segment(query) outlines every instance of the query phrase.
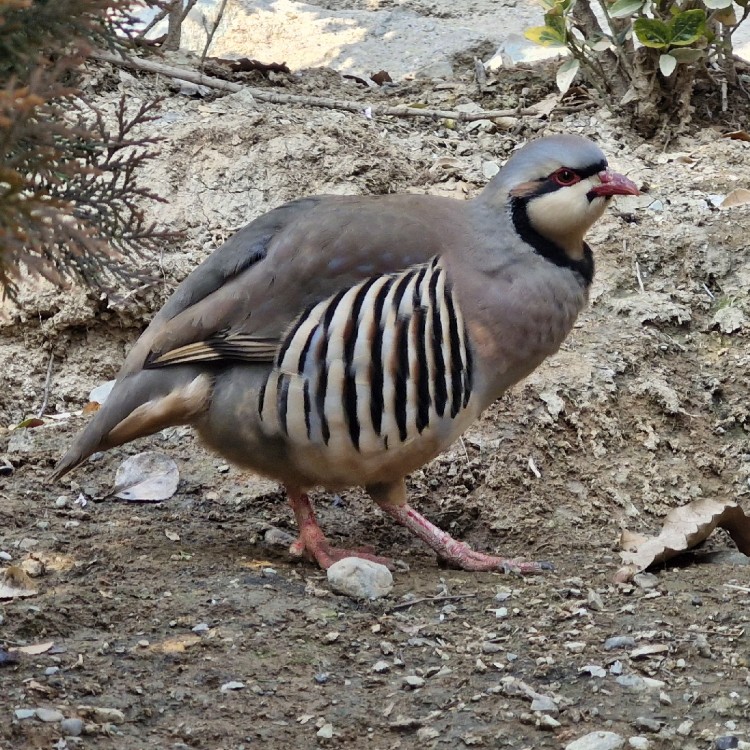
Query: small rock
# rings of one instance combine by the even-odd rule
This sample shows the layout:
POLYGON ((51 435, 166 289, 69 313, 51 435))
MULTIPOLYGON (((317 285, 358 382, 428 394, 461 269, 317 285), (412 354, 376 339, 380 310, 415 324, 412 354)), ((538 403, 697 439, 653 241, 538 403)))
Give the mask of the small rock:
POLYGON ((484 176, 488 179, 490 179, 496 175, 500 170, 500 168, 497 162, 491 161, 485 161, 482 165, 482 172, 484 176))
POLYGON ((591 664, 583 666, 579 670, 580 674, 588 673, 591 677, 602 678, 606 677, 607 672, 604 668, 598 665, 591 664))
POLYGON ((339 639, 340 633, 337 631, 332 631, 325 634, 322 639, 324 643, 333 643, 339 639))
POLYGON ((677 728, 677 733, 685 738, 691 734, 694 724, 692 720, 687 719, 681 722, 677 728))
POLYGON ((578 654, 576 653, 581 653, 585 650, 586 644, 583 642, 566 642, 564 645, 565 649, 571 653, 578 654))
POLYGON ((377 673, 382 673, 386 672, 390 669, 390 665, 387 661, 383 660, 379 660, 373 665, 372 670, 377 673))
POLYGON ((44 670, 44 675, 47 676, 52 676, 56 674, 60 671, 60 667, 56 666, 52 666, 47 668, 44 670))
POLYGON ((416 736, 419 742, 425 742, 430 740, 439 737, 439 731, 432 727, 423 727, 417 730, 416 736))
POLYGON ((644 590, 654 589, 658 584, 658 578, 654 574, 648 573, 640 573, 635 575, 633 579, 634 583, 644 590))
POLYGON ((604 731, 597 731, 583 736, 569 743, 565 746, 565 750, 618 750, 623 747, 625 740, 623 737, 616 733, 604 731))
POLYGON ((22 561, 20 566, 22 569, 29 577, 34 578, 41 577, 44 573, 44 564, 40 561, 33 558, 29 558, 22 561))
POLYGON ((587 600, 589 608, 594 611, 603 611, 604 607, 603 601, 601 597, 597 592, 592 589, 588 589, 587 600))
POLYGON ((539 719, 539 725, 541 729, 551 730, 559 728, 561 725, 561 723, 552 717, 547 714, 542 714, 539 719))
POLYGON ((221 685, 220 690, 221 692, 225 692, 239 690, 245 688, 245 684, 240 681, 230 681, 221 685))
POLYGON ((37 718, 41 721, 47 723, 55 723, 60 722, 64 719, 64 715, 59 711, 55 709, 39 708, 35 712, 37 718))
POLYGON ((636 642, 632 636, 614 636, 605 640, 604 645, 604 649, 607 651, 618 649, 635 648, 636 642))
POLYGON ((659 702, 663 705, 672 706, 672 700, 670 696, 665 692, 661 691, 659 695, 659 702))
POLYGON ((195 633, 201 633, 208 632, 210 628, 207 623, 200 623, 192 627, 191 631, 195 633))
POLYGON ((659 731, 661 727, 661 722, 650 717, 641 716, 635 719, 634 724, 638 729, 653 732, 655 733, 659 731))
POLYGON ((79 718, 66 718, 61 723, 61 730, 63 735, 66 736, 77 737, 81 735, 83 731, 83 721, 79 718))
POLYGON ((4 551, 0 551, 0 560, 7 562, 12 560, 12 557, 8 552, 4 551))
POLYGON ((616 682, 621 686, 635 692, 640 692, 661 690, 665 685, 663 681, 652 678, 642 677, 638 675, 631 674, 629 675, 623 675, 616 678, 616 682))
POLYGON ((739 746, 739 741, 737 737, 733 736, 725 736, 714 739, 714 750, 733 750, 739 746))
POLYGON ((532 700, 531 707, 532 711, 551 713, 558 713, 559 710, 557 705, 551 697, 544 695, 538 695, 532 700))
POLYGON ((66 507, 70 505, 71 501, 68 497, 63 495, 57 497, 54 504, 56 508, 61 509, 66 507))
POLYGON ((405 686, 411 689, 416 689, 421 687, 425 684, 425 680, 421 677, 414 675, 408 675, 403 678, 403 682, 405 686))
POLYGON ((390 655, 394 653, 395 649, 392 643, 384 640, 380 642, 379 647, 382 654, 386 655, 390 655))
POLYGON ((502 644, 487 641, 483 642, 481 646, 482 652, 487 654, 498 653, 504 650, 502 644))
POLYGON ((383 565, 356 557, 347 557, 333 564, 327 571, 327 578, 332 590, 356 599, 376 599, 386 595, 393 589, 393 578, 391 572, 383 565))
POLYGON ((333 736, 333 727, 331 723, 326 723, 317 731, 316 736, 322 739, 331 739, 333 736))
POLYGON ((23 720, 31 718, 36 715, 36 711, 33 709, 16 709, 14 713, 16 719, 23 720))
POLYGON ((633 750, 647 750, 651 747, 651 743, 646 737, 640 736, 633 736, 628 739, 628 744, 630 748, 633 748, 633 750))

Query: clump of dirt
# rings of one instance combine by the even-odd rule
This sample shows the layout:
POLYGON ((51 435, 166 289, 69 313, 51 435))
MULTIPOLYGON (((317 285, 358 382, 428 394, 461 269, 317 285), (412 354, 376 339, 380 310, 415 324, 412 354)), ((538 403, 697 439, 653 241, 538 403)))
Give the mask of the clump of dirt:
MULTIPOLYGON (((655 533, 668 509, 702 496, 746 501, 750 492, 750 322, 750 208, 719 211, 716 204, 750 175, 750 146, 706 128, 663 151, 640 141, 607 112, 585 108, 496 126, 368 117, 332 110, 261 104, 239 93, 209 100, 170 95, 152 129, 164 144, 145 180, 170 201, 153 215, 186 236, 153 262, 160 280, 137 298, 122 290, 112 298, 83 293, 31 292, 1 330, 4 366, 0 372, 0 422, 6 428, 35 413, 46 398, 50 415, 81 409, 91 388, 112 377, 152 311, 193 267, 237 228, 285 200, 308 194, 418 191, 466 198, 476 192, 516 145, 540 132, 577 132, 597 139, 615 167, 648 189, 641 197, 620 200, 590 236, 599 265, 591 305, 561 352, 489 410, 458 445, 409 478, 410 498, 425 514, 477 548, 556 562, 556 573, 529 579, 443 570, 407 532, 388 523, 359 491, 316 496, 320 520, 333 539, 352 546, 368 543, 408 562, 411 572, 397 574, 395 591, 383 600, 364 604, 331 594, 323 574, 265 541, 268 529, 295 530, 280 491, 208 453, 181 427, 97 457, 57 487, 46 483, 47 472, 85 418, 76 416, 1 434, 0 552, 4 560, 33 570, 39 595, 0 603, 0 743, 12 747, 264 747, 281 750, 304 742, 342 748, 471 747, 558 748, 592 731, 647 737, 650 747, 706 748, 715 742, 749 741, 747 563, 719 533, 701 550, 630 585, 614 585, 619 528, 655 533), (160 506, 87 501, 107 495, 121 459, 149 445, 177 459, 183 476, 176 496, 160 506), (9 655, 6 649, 50 641, 43 653, 9 655)), ((469 78, 447 82, 413 81, 380 96, 442 109, 476 101, 486 107, 544 96, 552 85, 516 73, 481 96, 469 78)), ((102 94, 100 105, 125 93, 135 103, 153 96, 153 80, 120 73, 118 89, 102 94)), ((284 90, 329 95, 332 76, 320 71, 286 81, 284 90)), ((372 96, 336 76, 337 96, 372 96)))

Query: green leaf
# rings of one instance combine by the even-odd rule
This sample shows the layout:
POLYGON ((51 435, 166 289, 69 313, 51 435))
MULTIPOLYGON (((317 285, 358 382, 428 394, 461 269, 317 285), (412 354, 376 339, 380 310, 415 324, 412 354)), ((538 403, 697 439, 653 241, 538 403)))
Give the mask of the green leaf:
POLYGON ((659 68, 661 72, 665 77, 669 77, 674 71, 677 65, 677 61, 675 57, 670 54, 661 54, 659 58, 659 68))
POLYGON ((556 80, 558 87, 563 95, 568 90, 574 79, 576 74, 579 70, 580 64, 577 59, 571 58, 564 63, 557 71, 556 80))
POLYGON ((632 15, 641 9, 644 3, 644 0, 617 0, 609 9, 609 15, 614 18, 624 18, 632 15))
POLYGON ((670 27, 665 23, 657 19, 639 18, 633 22, 633 28, 637 38, 644 46, 659 49, 665 49, 669 46, 672 35, 670 32, 670 27))
POLYGON ((560 34, 558 30, 548 25, 543 26, 533 27, 524 31, 524 36, 531 41, 545 47, 560 46, 565 46, 565 36, 560 34))
POLYGON ((704 10, 700 9, 693 9, 678 14, 670 23, 670 28, 671 36, 670 41, 672 45, 681 46, 689 45, 697 41, 706 32, 706 15, 704 10))
POLYGON ((681 47, 683 48, 679 48, 672 49, 669 54, 676 59, 678 63, 693 63, 702 58, 705 54, 703 50, 693 48, 681 47))
POLYGON ((703 0, 704 5, 708 8, 713 10, 726 8, 732 6, 732 0, 703 0))

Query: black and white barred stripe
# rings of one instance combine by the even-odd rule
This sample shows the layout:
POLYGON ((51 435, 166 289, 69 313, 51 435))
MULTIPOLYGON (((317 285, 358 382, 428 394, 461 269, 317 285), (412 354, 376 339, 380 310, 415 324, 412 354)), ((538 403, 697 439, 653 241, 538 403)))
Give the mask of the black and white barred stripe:
POLYGON ((472 390, 473 365, 464 322, 438 258, 397 275, 373 277, 314 306, 301 315, 283 341, 276 362, 260 396, 259 410, 263 422, 274 426, 294 440, 354 447, 357 451, 368 452, 394 447, 418 436, 436 420, 453 419, 468 405, 472 390))

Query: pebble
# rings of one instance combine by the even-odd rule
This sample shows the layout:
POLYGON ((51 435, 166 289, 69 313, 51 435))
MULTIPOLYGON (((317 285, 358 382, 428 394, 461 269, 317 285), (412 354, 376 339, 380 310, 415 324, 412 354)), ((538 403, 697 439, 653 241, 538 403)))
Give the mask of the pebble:
POLYGON ((732 750, 738 747, 739 742, 737 737, 731 736, 724 736, 715 739, 714 744, 714 750, 732 750))
POLYGON ((59 711, 55 709, 37 708, 35 712, 37 718, 41 721, 47 723, 55 723, 60 722, 64 719, 64 715, 59 711))
POLYGON ((331 723, 325 723, 316 733, 317 737, 324 739, 331 739, 333 736, 333 727, 331 723))
POLYGON ((379 660, 373 665, 372 670, 377 673, 382 673, 386 672, 390 669, 390 665, 387 661, 383 660, 379 660))
POLYGON ((546 714, 542 714, 539 720, 539 724, 540 728, 545 729, 551 730, 559 728, 561 725, 561 723, 552 717, 546 714))
POLYGON ((564 645, 565 649, 571 653, 577 654, 583 652, 586 646, 585 642, 566 642, 564 645))
POLYGON ((78 737, 82 734, 84 725, 83 722, 80 718, 66 718, 61 723, 61 730, 64 736, 78 737))
POLYGON ((424 678, 414 675, 408 675, 403 678, 404 685, 411 689, 416 689, 422 687, 425 683, 424 678))
POLYGON ((52 666, 47 668, 44 670, 44 675, 47 676, 52 676, 56 674, 60 671, 60 667, 56 666, 52 666))
POLYGON ((0 560, 5 561, 11 561, 12 557, 8 552, 4 551, 0 551, 0 560))
POLYGON ((651 678, 646 678, 633 674, 617 676, 616 679, 617 684, 633 692, 642 692, 654 690, 659 690, 666 684, 662 681, 651 678))
POLYGON ((339 593, 358 599, 376 599, 386 595, 393 589, 393 577, 389 569, 381 564, 355 557, 347 557, 333 564, 327 571, 327 577, 331 589, 339 593))
POLYGON ((238 681, 230 681, 221 685, 220 690, 222 692, 238 690, 245 688, 245 683, 238 681))
POLYGON ((634 583, 642 589, 647 590, 655 588, 658 584, 658 578, 654 574, 648 573, 640 573, 635 575, 633 579, 634 583))
POLYGON ((70 503, 70 499, 66 496, 62 495, 63 496, 58 496, 54 503, 55 507, 59 509, 67 507, 70 503))
POLYGON ((425 742, 436 738, 440 735, 439 731, 432 727, 423 727, 418 730, 416 734, 417 738, 420 742, 425 742))
POLYGON ((565 750, 618 750, 624 746, 625 740, 623 737, 616 733, 604 731, 597 731, 583 736, 569 743, 565 746, 565 750))
POLYGON ((37 714, 34 709, 16 709, 14 713, 16 719, 23 720, 28 719, 33 717, 37 714))
POLYGON ((544 695, 537 695, 533 700, 531 704, 531 710, 534 711, 552 713, 558 713, 559 710, 557 705, 551 697, 544 695))
POLYGON ((654 732, 658 732, 661 727, 661 722, 650 717, 641 716, 635 719, 634 724, 638 729, 654 732))
POLYGON ((635 647, 636 643, 635 639, 630 636, 614 636, 605 640, 604 645, 604 649, 607 651, 618 649, 627 649, 635 647))
POLYGON ((337 631, 331 631, 324 635, 322 640, 326 643, 333 643, 339 639, 340 633, 337 631))
POLYGON ((685 738, 691 734, 694 724, 692 720, 687 719, 681 722, 677 728, 677 733, 685 738))
POLYGON ((647 750, 651 747, 651 743, 646 737, 640 736, 633 736, 628 739, 628 746, 634 750, 647 750))
POLYGON ((195 633, 201 633, 208 632, 210 628, 207 623, 200 623, 192 627, 191 631, 195 633))

